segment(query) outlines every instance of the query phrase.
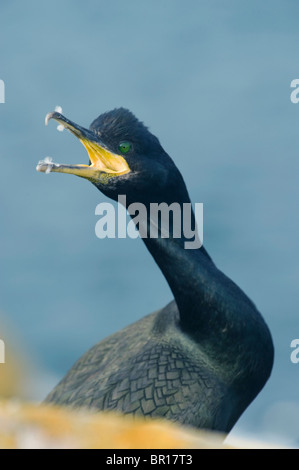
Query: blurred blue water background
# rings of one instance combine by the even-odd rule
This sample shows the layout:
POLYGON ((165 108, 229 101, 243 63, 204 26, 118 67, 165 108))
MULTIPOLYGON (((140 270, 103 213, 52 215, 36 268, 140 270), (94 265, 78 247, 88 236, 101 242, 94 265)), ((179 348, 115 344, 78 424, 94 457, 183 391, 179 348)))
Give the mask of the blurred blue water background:
POLYGON ((291 0, 281 0, 241 2, 237 0, 220 1, 168 0, 147 2, 138 0, 120 1, 70 0, 45 2, 2 0, 0 6, 0 77, 6 85, 6 103, 0 105, 0 263, 0 309, 20 332, 31 353, 48 377, 39 398, 43 397, 81 354, 98 341, 168 302, 172 297, 165 280, 141 241, 128 239, 97 240, 94 230, 96 205, 106 199, 89 182, 69 176, 37 174, 35 168, 37 161, 50 154, 56 162, 87 163, 86 152, 68 132, 58 133, 54 124, 44 128, 44 115, 60 104, 66 116, 86 127, 99 113, 121 106, 128 107, 156 134, 183 174, 193 202, 204 202, 204 232, 205 246, 218 266, 250 295, 271 328, 276 348, 276 361, 271 380, 234 428, 234 434, 247 433, 263 438, 299 445, 299 366, 290 362, 290 341, 299 336, 298 245, 299 234, 298 213, 298 138, 299 106, 290 102, 290 81, 299 77, 298 28, 299 4, 291 0))

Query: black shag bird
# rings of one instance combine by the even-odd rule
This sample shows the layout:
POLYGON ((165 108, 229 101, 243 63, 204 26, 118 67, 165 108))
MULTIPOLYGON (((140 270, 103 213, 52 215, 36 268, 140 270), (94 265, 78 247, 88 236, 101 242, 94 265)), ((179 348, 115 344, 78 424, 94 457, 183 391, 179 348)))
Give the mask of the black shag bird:
MULTIPOLYGON (((161 222, 158 227, 158 237, 142 238, 165 277, 174 295, 174 301, 162 309, 145 317, 100 342, 80 358, 47 398, 47 402, 75 407, 86 407, 165 418, 197 427, 228 432, 243 412, 264 386, 271 372, 273 361, 273 346, 270 333, 262 317, 254 305, 241 289, 217 268, 203 247, 196 249, 185 249, 186 237, 175 238, 173 219, 171 220, 168 238, 161 235, 161 222)), ((55 119, 77 137, 87 149, 90 160, 89 165, 69 165, 40 162, 37 171, 70 173, 87 179, 108 197, 117 200, 119 195, 125 195, 127 207, 134 202, 143 203, 147 209, 151 203, 178 203, 183 210, 183 203, 191 203, 183 178, 172 160, 164 150, 155 136, 128 110, 120 108, 101 115, 95 119, 88 130, 76 124, 57 112, 49 113, 45 120, 55 119)), ((152 223, 148 211, 145 220, 139 220, 139 230, 143 227, 148 235, 152 223)))

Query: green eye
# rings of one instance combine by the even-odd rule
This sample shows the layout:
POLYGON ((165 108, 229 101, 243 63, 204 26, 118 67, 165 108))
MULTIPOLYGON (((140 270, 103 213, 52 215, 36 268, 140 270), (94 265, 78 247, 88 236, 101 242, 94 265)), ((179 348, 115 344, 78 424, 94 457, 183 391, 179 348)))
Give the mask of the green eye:
POLYGON ((123 154, 124 154, 128 153, 131 149, 131 144, 129 142, 125 141, 123 142, 121 142, 118 147, 119 151, 123 154))

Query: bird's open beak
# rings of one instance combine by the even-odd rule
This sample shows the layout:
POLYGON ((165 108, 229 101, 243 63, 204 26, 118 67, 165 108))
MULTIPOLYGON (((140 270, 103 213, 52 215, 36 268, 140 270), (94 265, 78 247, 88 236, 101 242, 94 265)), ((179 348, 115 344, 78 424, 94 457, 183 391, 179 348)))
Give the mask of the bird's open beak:
POLYGON ((82 164, 76 165, 59 164, 48 161, 40 161, 37 167, 37 171, 46 173, 55 172, 67 173, 72 174, 89 179, 96 182, 100 177, 101 173, 109 174, 111 176, 118 176, 129 172, 130 170, 127 162, 123 157, 112 152, 102 143, 95 133, 76 124, 57 112, 48 113, 45 119, 46 126, 50 120, 54 119, 66 128, 80 140, 87 150, 90 161, 90 165, 86 165, 82 164))

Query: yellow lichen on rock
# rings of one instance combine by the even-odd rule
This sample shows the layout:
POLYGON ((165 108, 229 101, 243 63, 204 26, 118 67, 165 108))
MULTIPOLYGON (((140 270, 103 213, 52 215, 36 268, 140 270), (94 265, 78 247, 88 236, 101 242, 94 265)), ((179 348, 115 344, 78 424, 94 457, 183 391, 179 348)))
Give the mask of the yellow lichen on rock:
POLYGON ((118 415, 111 413, 93 413, 87 410, 75 411, 44 405, 35 405, 4 401, 0 403, 0 448, 4 449, 11 448, 17 449, 28 448, 53 448, 120 449, 164 449, 227 448, 223 443, 223 436, 217 434, 183 428, 167 421, 151 420, 118 415))

